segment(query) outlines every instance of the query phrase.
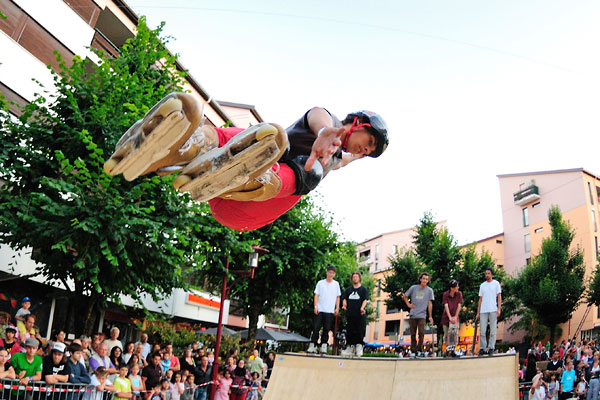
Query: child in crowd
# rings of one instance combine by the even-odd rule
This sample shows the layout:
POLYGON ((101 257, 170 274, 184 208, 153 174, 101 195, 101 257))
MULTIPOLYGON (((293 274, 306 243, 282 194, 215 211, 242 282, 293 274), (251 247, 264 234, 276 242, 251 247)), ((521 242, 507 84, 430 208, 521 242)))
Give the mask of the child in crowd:
POLYGON ((251 374, 252 378, 252 379, 249 386, 250 386, 247 396, 246 395, 246 400, 258 400, 259 396, 259 391, 261 387, 261 385, 260 376, 258 372, 254 372, 251 374))
POLYGON ((587 388, 587 382, 585 378, 585 373, 582 373, 578 382, 576 386, 575 394, 577 395, 578 399, 582 400, 586 400, 587 388))
POLYGON ((91 377, 91 384, 93 387, 92 391, 85 394, 89 394, 88 400, 103 400, 103 396, 105 391, 114 392, 114 388, 112 384, 108 378, 108 372, 105 368, 101 366, 96 369, 91 377))
POLYGON ((128 367, 124 362, 118 367, 119 374, 114 380, 113 385, 116 393, 115 394, 114 399, 119 400, 123 400, 130 399, 133 397, 131 381, 127 377, 128 371, 128 367))
POLYGON ((195 385, 194 380, 195 382, 195 377, 193 374, 189 374, 186 379, 184 385, 184 392, 182 396, 182 400, 192 400, 194 396, 195 385))
POLYGON ((553 372, 548 373, 549 378, 548 387, 548 392, 549 400, 558 400, 559 393, 560 389, 560 385, 557 379, 557 373, 553 372))
POLYGON ((162 394, 161 389, 161 385, 160 381, 153 386, 151 390, 147 395, 147 400, 165 400, 162 394))
POLYGON ((163 374, 164 374, 171 369, 170 368, 171 360, 170 362, 170 357, 166 352, 162 354, 161 366, 163 370, 163 374))
POLYGON ((165 370, 164 375, 165 379, 168 379, 166 380, 171 381, 173 377, 174 371, 171 369, 170 369, 166 371, 165 370))
POLYGON ((170 380, 170 384, 171 400, 180 400, 181 395, 183 394, 185 389, 184 385, 182 381, 182 376, 180 372, 174 372, 172 379, 170 380))
POLYGON ((0 346, 0 378, 2 379, 6 378, 11 379, 15 379, 16 375, 14 368, 10 365, 9 360, 10 359, 9 354, 6 349, 0 346))
POLYGON ((538 373, 538 374, 534 376, 530 390, 529 395, 529 399, 534 400, 547 400, 546 392, 545 383, 542 378, 542 373, 538 373))
POLYGON ((28 297, 24 297, 22 300, 21 309, 20 307, 15 316, 15 317, 17 321, 17 328, 21 331, 25 331, 25 319, 27 315, 32 314, 29 310, 31 306, 31 299, 28 297))
POLYGON ((160 382, 161 388, 160 386, 161 393, 163 397, 164 400, 171 400, 171 396, 170 385, 169 379, 163 378, 160 382))
POLYGON ((219 372, 218 382, 218 386, 215 395, 214 400, 229 400, 230 388, 232 383, 231 372, 228 368, 221 368, 219 372))
POLYGON ((145 391, 144 383, 139 374, 140 369, 139 364, 135 363, 130 365, 130 372, 129 379, 131 383, 131 387, 135 399, 141 399, 141 393, 145 391))

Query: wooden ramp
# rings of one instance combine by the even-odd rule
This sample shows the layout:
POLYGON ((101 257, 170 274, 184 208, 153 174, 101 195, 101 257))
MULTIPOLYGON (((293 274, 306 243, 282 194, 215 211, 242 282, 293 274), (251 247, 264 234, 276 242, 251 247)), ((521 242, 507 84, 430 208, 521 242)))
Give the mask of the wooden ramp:
POLYGON ((516 355, 498 355, 490 357, 467 357, 452 359, 433 358, 427 359, 397 359, 367 358, 353 359, 329 356, 320 356, 287 353, 276 356, 274 367, 264 400, 332 400, 363 399, 372 400, 421 399, 426 400, 445 399, 479 399, 518 400, 518 361, 516 355))

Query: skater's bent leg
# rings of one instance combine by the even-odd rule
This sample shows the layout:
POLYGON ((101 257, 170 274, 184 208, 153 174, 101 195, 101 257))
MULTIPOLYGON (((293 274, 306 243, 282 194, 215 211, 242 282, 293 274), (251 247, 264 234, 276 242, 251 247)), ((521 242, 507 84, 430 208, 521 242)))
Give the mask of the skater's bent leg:
POLYGON ((425 333, 425 320, 424 318, 418 320, 418 351, 423 352, 423 345, 425 333))

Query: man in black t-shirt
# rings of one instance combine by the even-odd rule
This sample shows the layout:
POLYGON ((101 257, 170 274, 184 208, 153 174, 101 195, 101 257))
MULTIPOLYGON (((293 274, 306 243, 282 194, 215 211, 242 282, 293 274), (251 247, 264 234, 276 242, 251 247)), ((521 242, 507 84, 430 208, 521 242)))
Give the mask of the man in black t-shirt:
POLYGON ((347 347, 341 354, 351 356, 355 354, 360 357, 363 353, 364 338, 366 327, 366 313, 365 309, 369 296, 369 292, 362 284, 362 276, 360 272, 354 272, 351 277, 353 285, 346 289, 342 295, 342 308, 347 311, 346 314, 347 325, 346 329, 347 335, 347 347))
MULTIPOLYGON (((68 382, 70 372, 70 368, 64 355, 66 347, 64 343, 59 342, 55 342, 50 355, 46 356, 43 360, 42 368, 42 377, 45 382, 50 385, 54 385, 68 382)), ((58 400, 66 398, 66 393, 56 394, 54 398, 58 400)))

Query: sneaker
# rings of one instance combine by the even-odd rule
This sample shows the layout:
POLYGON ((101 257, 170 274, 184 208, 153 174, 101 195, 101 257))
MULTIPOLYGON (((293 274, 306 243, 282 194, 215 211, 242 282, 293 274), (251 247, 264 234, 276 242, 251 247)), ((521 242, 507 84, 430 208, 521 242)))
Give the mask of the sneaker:
POLYGON ((308 348, 307 353, 315 353, 316 351, 315 345, 314 343, 310 343, 309 347, 308 348))
POLYGON ((342 350, 341 355, 343 356, 350 357, 354 355, 355 349, 354 345, 350 346, 348 346, 344 349, 342 350))
POLYGON ((480 349, 478 354, 480 355, 478 356, 483 356, 486 352, 484 349, 480 349))
POLYGON ((323 354, 327 354, 327 350, 328 348, 327 344, 322 344, 321 347, 321 353, 323 354))
POLYGON ((491 356, 495 353, 495 349, 489 349, 488 351, 488 355, 491 356))
POLYGON ((362 357, 363 353, 363 345, 361 344, 357 344, 356 347, 356 353, 355 353, 357 357, 362 357))

